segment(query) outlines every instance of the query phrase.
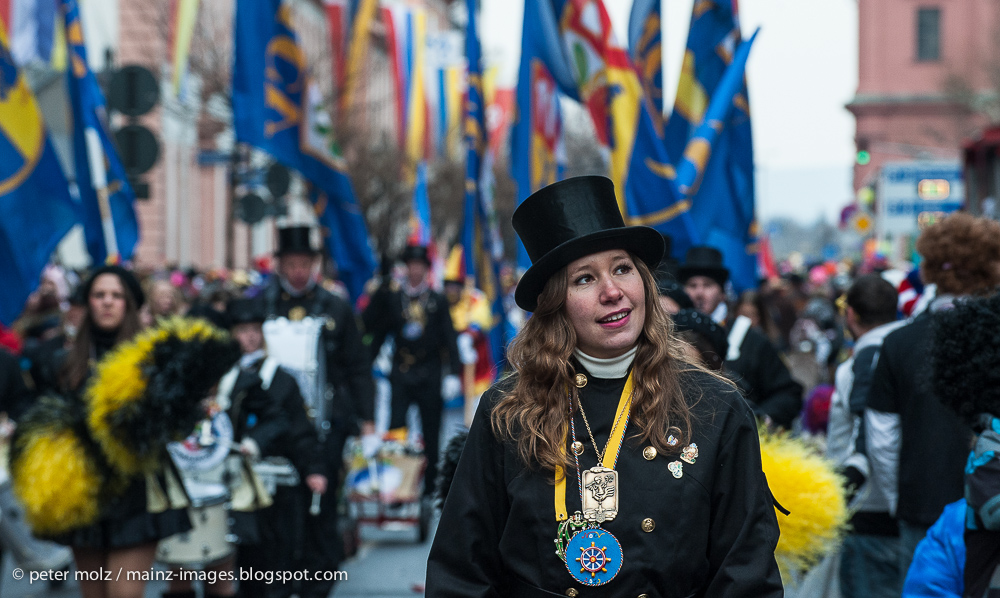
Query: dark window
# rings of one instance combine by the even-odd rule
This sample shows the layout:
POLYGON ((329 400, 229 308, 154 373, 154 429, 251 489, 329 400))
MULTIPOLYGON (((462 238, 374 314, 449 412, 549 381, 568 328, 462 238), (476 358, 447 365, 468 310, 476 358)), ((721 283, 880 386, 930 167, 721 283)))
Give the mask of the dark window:
POLYGON ((940 30, 941 10, 937 8, 919 8, 917 12, 917 61, 936 61, 940 59, 940 30))

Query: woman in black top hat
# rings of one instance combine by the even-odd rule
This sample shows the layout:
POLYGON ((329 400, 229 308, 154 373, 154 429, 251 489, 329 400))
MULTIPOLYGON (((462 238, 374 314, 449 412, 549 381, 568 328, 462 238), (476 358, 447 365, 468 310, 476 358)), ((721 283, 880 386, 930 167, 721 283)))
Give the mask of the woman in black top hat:
POLYGON ((508 354, 515 373, 484 394, 455 475, 429 559, 426 595, 435 598, 450 596, 782 596, 781 583, 773 553, 779 535, 771 497, 763 475, 754 416, 731 384, 687 360, 657 299, 652 272, 664 251, 659 233, 646 227, 624 227, 610 179, 580 176, 546 187, 522 202, 512 221, 533 262, 516 289, 516 303, 534 314, 512 343, 508 354))

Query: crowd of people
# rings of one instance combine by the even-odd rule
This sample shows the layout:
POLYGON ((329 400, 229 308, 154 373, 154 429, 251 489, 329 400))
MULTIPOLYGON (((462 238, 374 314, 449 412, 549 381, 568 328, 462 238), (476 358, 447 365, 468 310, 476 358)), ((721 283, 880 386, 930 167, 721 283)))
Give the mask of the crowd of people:
MULTIPOLYGON (((309 226, 281 227, 273 263, 245 272, 143 271, 108 265, 82 274, 50 265, 19 319, 0 333, 0 433, 13 441, 15 487, 21 435, 48 396, 59 396, 86 421, 100 386, 101 365, 118 357, 143 334, 188 315, 228 332, 233 358, 220 359, 195 419, 202 425, 221 410, 232 425, 232 454, 247 464, 280 457, 292 465, 295 481, 275 486, 229 517, 238 548, 210 565, 217 570, 335 571, 346 555, 342 504, 346 447, 353 436, 366 459, 419 413, 419 448, 427 458, 420 503, 432 505, 447 408, 457 410, 470 434, 459 461, 443 467, 453 476, 428 565, 427 595, 582 595, 607 582, 633 594, 779 596, 783 582, 773 559, 782 517, 781 497, 768 490, 757 442, 758 427, 807 437, 838 471, 851 512, 850 529, 816 568, 831 571, 828 596, 991 596, 1000 589, 997 577, 995 452, 1000 449, 1000 408, 991 403, 996 380, 991 326, 1000 316, 994 293, 1000 283, 1000 223, 962 213, 924 229, 916 245, 920 265, 909 274, 845 264, 830 278, 786 274, 736 296, 720 250, 693 246, 681 260, 670 259, 670 239, 647 227, 625 227, 606 178, 580 177, 542 189, 517 208, 513 224, 533 263, 519 279, 505 281, 507 319, 521 329, 502 355, 490 354, 490 306, 451 256, 443 281, 435 281, 428 247, 410 246, 382 269, 355 303, 324 268, 309 226), (317 348, 297 367, 287 353, 304 337, 317 348), (375 359, 386 358, 381 421, 375 359)), ((157 445, 155 466, 145 477, 117 470, 114 458, 101 463, 124 481, 101 491, 98 513, 63 533, 0 533, 0 543, 27 567, 68 568, 70 549, 78 570, 151 568, 160 541, 191 529, 189 473, 157 445)), ((334 579, 272 584, 221 577, 204 588, 205 596, 328 596, 334 579)), ((112 595, 107 581, 84 581, 80 587, 87 598, 112 595)), ((139 598, 145 583, 120 580, 113 595, 139 598)), ((190 583, 171 583, 167 598, 194 597, 190 583)), ((92 447, 103 447, 99 429, 90 429, 92 447)), ((5 485, 0 505, 17 503, 5 485)))

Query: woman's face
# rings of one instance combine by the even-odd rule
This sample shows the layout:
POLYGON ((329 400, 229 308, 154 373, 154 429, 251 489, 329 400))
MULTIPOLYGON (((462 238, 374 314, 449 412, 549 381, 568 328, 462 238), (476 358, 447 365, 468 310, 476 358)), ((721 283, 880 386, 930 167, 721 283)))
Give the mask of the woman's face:
POLYGON ((115 330, 120 327, 124 320, 126 311, 126 300, 124 287, 118 276, 110 273, 98 275, 93 284, 88 298, 91 316, 94 322, 99 329, 107 331, 115 330))
POLYGON ((622 355, 635 345, 642 330, 645 318, 645 294, 641 277, 629 254, 622 250, 610 250, 583 257, 573 262, 567 267, 568 285, 565 309, 568 318, 577 335, 577 348, 588 355, 598 358, 610 358, 622 355))

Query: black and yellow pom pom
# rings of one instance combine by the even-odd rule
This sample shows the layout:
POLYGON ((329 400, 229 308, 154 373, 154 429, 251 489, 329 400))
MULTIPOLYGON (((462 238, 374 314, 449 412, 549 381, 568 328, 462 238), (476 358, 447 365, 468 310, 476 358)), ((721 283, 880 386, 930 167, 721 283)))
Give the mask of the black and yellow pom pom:
POLYGON ((783 579, 790 579, 790 574, 804 571, 821 560, 829 551, 835 548, 846 530, 849 518, 841 476, 835 472, 833 463, 820 454, 817 448, 798 438, 786 433, 766 431, 762 429, 759 434, 763 469, 773 496, 790 514, 777 513, 780 532, 780 538, 775 554, 783 579))
POLYGON ((25 518, 36 534, 42 536, 55 536, 95 522, 99 514, 99 497, 103 482, 98 467, 87 450, 85 442, 76 432, 73 412, 64 400, 53 397, 44 397, 20 421, 12 442, 11 465, 11 479, 14 491, 24 509, 25 518))
POLYGON ((209 390, 239 358, 239 350, 227 333, 200 319, 171 318, 115 349, 100 361, 85 393, 88 428, 111 466, 122 475, 133 475, 153 471, 158 467, 166 443, 188 433, 202 416, 198 406, 209 390))

